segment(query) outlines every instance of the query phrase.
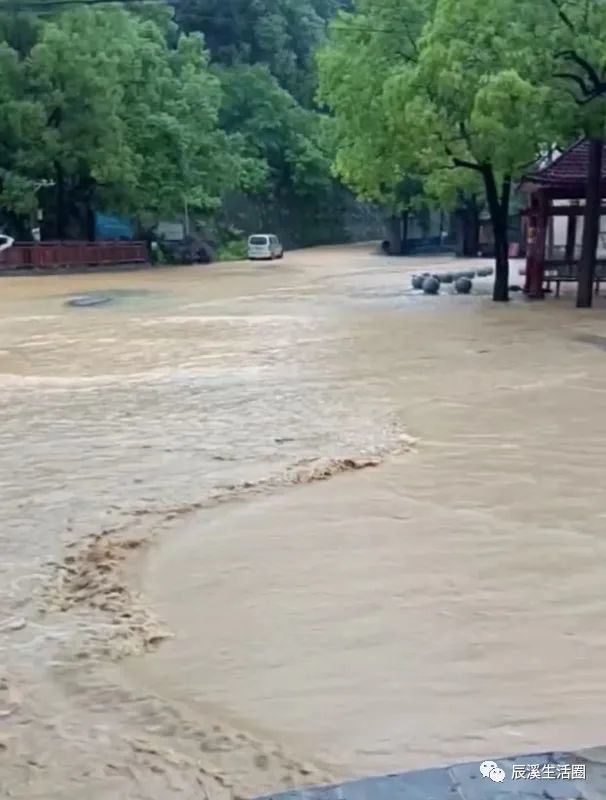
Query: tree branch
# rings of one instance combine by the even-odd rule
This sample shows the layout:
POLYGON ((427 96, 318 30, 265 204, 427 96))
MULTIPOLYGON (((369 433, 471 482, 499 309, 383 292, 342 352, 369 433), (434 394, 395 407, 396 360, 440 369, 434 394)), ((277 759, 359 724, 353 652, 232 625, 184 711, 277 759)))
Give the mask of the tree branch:
POLYGON ((62 116, 62 110, 60 107, 56 107, 49 115, 47 121, 47 127, 53 126, 57 126, 60 124, 62 116))
POLYGON ((466 168, 474 170, 480 172, 484 172, 484 167, 480 164, 455 157, 453 157, 453 165, 456 167, 466 168))
POLYGON ((589 80, 593 86, 593 91, 604 85, 596 70, 588 61, 573 50, 566 50, 556 54, 557 57, 561 57, 568 61, 573 62, 583 70, 584 70, 589 80))
POLYGON ((554 73, 553 77, 556 78, 573 81, 580 89, 582 93, 585 97, 592 93, 590 89, 585 82, 582 77, 573 73, 554 73))
MULTIPOLYGON (((441 137, 446 154, 452 161, 453 166, 457 168, 461 167, 475 170, 476 171, 482 171, 482 166, 476 162, 469 161, 455 156, 453 151, 448 143, 441 137)), ((471 153, 470 138, 463 121, 461 121, 458 126, 461 135, 461 139, 466 143, 471 153)))
POLYGON ((582 107, 587 105, 595 99, 603 94, 606 89, 606 84, 602 84, 602 88, 598 91, 594 92, 589 96, 581 100, 577 98, 576 102, 579 107, 582 107))
POLYGON ((575 28, 571 20, 566 13, 558 0, 550 0, 551 3, 558 15, 562 21, 571 32, 575 33, 575 28))

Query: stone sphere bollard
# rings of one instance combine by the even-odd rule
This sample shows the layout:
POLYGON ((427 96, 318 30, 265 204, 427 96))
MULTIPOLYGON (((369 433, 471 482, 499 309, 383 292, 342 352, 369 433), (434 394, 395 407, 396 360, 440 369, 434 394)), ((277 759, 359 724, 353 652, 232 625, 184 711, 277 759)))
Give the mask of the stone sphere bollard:
POLYGON ((462 294, 469 294, 472 288, 472 280, 465 276, 460 276, 455 282, 455 289, 457 293, 462 294))
POLYGON ((476 272, 473 270, 467 270, 462 272, 462 277, 464 277, 471 280, 476 277, 476 272))
POLYGON ((423 283, 425 279, 422 275, 413 275, 411 283, 412 283, 412 288, 416 290, 421 290, 423 287, 423 283))
POLYGON ((435 295, 439 293, 440 283, 438 279, 432 276, 430 276, 424 279, 422 288, 424 293, 430 295, 435 295))
POLYGON ((446 284, 450 284, 453 283, 454 277, 453 273, 449 272, 447 272, 441 275, 441 282, 446 284))
POLYGON ((479 268, 477 271, 477 276, 480 277, 488 277, 492 274, 490 268, 483 267, 485 268, 479 268))

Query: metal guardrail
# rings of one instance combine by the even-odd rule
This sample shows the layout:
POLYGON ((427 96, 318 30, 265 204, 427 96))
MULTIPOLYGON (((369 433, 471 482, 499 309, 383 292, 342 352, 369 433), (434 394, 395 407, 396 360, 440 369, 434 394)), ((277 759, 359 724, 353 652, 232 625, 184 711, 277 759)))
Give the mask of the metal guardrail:
POLYGON ((148 262, 147 248, 145 242, 113 242, 93 243, 77 241, 69 242, 45 242, 41 243, 17 242, 0 252, 0 269, 35 269, 115 265, 148 262))

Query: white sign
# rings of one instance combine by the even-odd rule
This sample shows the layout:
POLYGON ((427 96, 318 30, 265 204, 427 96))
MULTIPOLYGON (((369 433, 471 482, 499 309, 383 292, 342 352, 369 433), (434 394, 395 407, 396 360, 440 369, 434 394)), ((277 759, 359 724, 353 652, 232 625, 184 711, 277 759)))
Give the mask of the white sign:
POLYGON ((180 223, 161 221, 163 222, 158 223, 157 232, 158 237, 165 239, 165 240, 174 242, 179 241, 183 241, 184 237, 184 226, 180 223))

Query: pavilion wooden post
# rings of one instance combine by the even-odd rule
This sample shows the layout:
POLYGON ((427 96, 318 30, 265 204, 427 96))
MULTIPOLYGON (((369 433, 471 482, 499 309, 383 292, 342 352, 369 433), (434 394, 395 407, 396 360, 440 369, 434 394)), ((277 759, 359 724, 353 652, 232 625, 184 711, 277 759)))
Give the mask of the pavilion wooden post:
POLYGON ((523 290, 524 294, 529 295, 532 283, 532 278, 535 262, 537 219, 537 203, 535 194, 530 195, 530 205, 527 211, 525 228, 526 244, 526 253, 525 276, 524 286, 523 290))
POLYGON ((534 214, 536 221, 536 230, 534 239, 533 252, 531 262, 532 267, 530 271, 527 296, 531 299, 544 299, 543 285, 544 281, 544 268, 549 206, 544 192, 538 191, 533 198, 534 214))
POLYGON ((582 308, 592 307, 593 289, 601 215, 601 182, 603 153, 604 143, 603 139, 590 139, 587 175, 587 189, 583 233, 582 248, 579 271, 577 298, 577 307, 582 308))

